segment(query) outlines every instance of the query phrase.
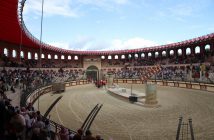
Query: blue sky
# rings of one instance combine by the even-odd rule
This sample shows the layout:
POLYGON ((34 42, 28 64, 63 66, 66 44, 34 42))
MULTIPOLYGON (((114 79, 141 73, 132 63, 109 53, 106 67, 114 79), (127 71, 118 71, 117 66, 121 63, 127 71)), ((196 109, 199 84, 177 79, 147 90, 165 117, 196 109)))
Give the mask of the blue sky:
MULTIPOLYGON (((44 0, 43 42, 54 45, 54 46, 67 49, 82 50, 110 50, 127 49, 147 47, 181 41, 214 32, 214 12, 213 8, 214 4, 214 0, 44 0)), ((24 20, 28 29, 35 37, 39 38, 40 33, 41 1, 43 0, 27 0, 24 10, 24 20)))

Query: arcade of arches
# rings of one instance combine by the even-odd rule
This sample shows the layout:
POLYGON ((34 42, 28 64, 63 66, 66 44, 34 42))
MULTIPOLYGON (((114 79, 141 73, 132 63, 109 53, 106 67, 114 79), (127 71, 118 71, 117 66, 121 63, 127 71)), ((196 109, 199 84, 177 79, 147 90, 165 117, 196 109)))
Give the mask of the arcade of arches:
MULTIPOLYGON (((153 60, 158 61, 156 60, 173 59, 187 59, 196 56, 202 57, 208 54, 213 55, 213 46, 214 46, 212 42, 203 43, 199 43, 194 45, 190 45, 185 47, 179 47, 175 46, 174 48, 156 48, 152 51, 137 52, 125 52, 121 54, 116 54, 116 52, 113 54, 109 54, 106 52, 103 56, 102 54, 98 55, 88 54, 90 55, 70 54, 65 54, 44 49, 42 50, 40 55, 39 49, 35 49, 27 47, 20 47, 20 46, 5 42, 0 42, 0 50, 1 56, 3 56, 18 63, 22 63, 23 61, 27 61, 32 64, 28 67, 40 67, 38 59, 42 61, 41 67, 50 68, 54 67, 75 68, 87 69, 91 65, 96 66, 99 70, 105 67, 105 63, 109 63, 112 66, 117 65, 118 61, 124 61, 123 65, 125 65, 125 62, 130 62, 133 60, 153 60), (116 62, 111 62, 112 59, 116 62)), ((145 64, 148 65, 150 64, 145 64)))

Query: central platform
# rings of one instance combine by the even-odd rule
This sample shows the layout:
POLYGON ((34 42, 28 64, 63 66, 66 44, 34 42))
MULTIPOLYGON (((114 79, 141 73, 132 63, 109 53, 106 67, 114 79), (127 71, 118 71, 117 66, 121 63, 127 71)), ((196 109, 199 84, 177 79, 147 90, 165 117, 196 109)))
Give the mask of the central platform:
POLYGON ((133 96, 139 98, 142 98, 140 99, 145 98, 145 93, 138 92, 138 91, 125 88, 122 88, 115 86, 116 87, 108 88, 108 91, 111 93, 113 93, 126 99, 129 99, 130 96, 133 96))
POLYGON ((109 88, 107 88, 108 93, 110 93, 112 95, 121 99, 123 99, 132 103, 145 107, 160 107, 160 105, 158 104, 153 104, 155 105, 150 104, 146 104, 146 93, 137 91, 138 90, 134 90, 127 88, 120 87, 117 85, 115 85, 109 88))

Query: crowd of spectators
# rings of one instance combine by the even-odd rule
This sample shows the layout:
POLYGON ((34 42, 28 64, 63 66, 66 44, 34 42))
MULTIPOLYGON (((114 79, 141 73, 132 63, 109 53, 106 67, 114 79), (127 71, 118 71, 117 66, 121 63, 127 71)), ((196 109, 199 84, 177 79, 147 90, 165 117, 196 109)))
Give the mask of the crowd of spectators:
POLYGON ((173 57, 169 59, 169 64, 188 64, 199 63, 203 63, 207 60, 205 60, 205 56, 203 56, 200 54, 197 54, 193 55, 189 55, 184 57, 182 56, 177 57, 173 57))
POLYGON ((117 67, 132 66, 152 66, 158 63, 155 62, 159 62, 155 60, 157 59, 147 59, 143 58, 145 59, 122 59, 118 60, 120 59, 109 60, 105 59, 106 60, 102 60, 102 67, 117 67))
POLYGON ((129 79, 139 78, 139 77, 141 74, 141 70, 136 68, 136 69, 122 68, 123 69, 113 72, 115 73, 115 77, 118 78, 128 78, 126 79, 131 78, 129 79))
MULTIPOLYGON (((42 67, 45 68, 81 68, 82 66, 80 62, 81 61, 75 60, 42 60, 42 67)), ((39 65, 34 66, 37 67, 39 67, 39 65)))
POLYGON ((162 70, 157 74, 155 78, 157 79, 166 80, 177 80, 181 81, 182 79, 182 81, 186 80, 187 75, 188 71, 187 73, 188 70, 185 70, 184 67, 175 67, 171 66, 173 67, 166 67, 162 68, 162 70))
POLYGON ((118 70, 114 69, 110 71, 109 72, 115 75, 115 78, 122 79, 142 79, 142 77, 146 77, 148 78, 160 70, 160 66, 154 66, 150 67, 144 67, 136 68, 126 67, 119 69, 118 70))
POLYGON ((72 133, 62 126, 59 132, 55 135, 51 132, 51 128, 49 120, 43 117, 40 112, 35 110, 30 102, 27 106, 21 107, 19 105, 15 106, 11 106, 11 99, 8 98, 7 95, 8 92, 16 92, 15 89, 24 90, 29 90, 34 87, 37 88, 41 85, 48 83, 52 83, 50 82, 56 77, 60 77, 64 76, 70 73, 63 72, 59 70, 59 72, 49 71, 41 71, 19 70, 2 70, 0 77, 0 135, 0 139, 3 140, 51 140, 57 137, 61 140, 101 140, 100 136, 93 137, 90 131, 86 131, 84 136, 82 130, 79 130, 77 134, 72 133))
POLYGON ((0 139, 5 140, 16 140, 20 139, 21 140, 30 139, 34 140, 39 139, 46 139, 46 137, 49 137, 49 131, 50 133, 48 120, 42 120, 42 116, 41 116, 39 111, 35 111, 32 105, 33 104, 28 104, 28 106, 19 108, 19 105, 15 106, 10 105, 11 99, 8 99, 6 93, 11 92, 16 92, 15 88, 16 89, 20 89, 21 91, 25 90, 29 90, 34 87, 46 82, 49 82, 49 78, 46 73, 41 73, 37 71, 21 70, 3 70, 1 71, 0 80, 0 115, 0 139))
MULTIPOLYGON (((214 81, 214 65, 212 64, 196 64, 194 65, 189 64, 185 65, 176 65, 166 66, 162 65, 143 67, 126 67, 126 66, 120 69, 109 69, 108 68, 107 73, 111 73, 115 75, 115 78, 120 79, 140 79, 145 80, 149 79, 164 80, 184 81, 202 82, 207 83, 213 83, 214 81)), ((104 71, 106 71, 105 68, 104 71)))
POLYGON ((169 80, 186 81, 202 82, 207 83, 213 83, 214 81, 214 65, 213 65, 197 64, 199 65, 195 65, 177 66, 172 66, 162 67, 162 70, 154 76, 152 77, 161 80, 169 80))

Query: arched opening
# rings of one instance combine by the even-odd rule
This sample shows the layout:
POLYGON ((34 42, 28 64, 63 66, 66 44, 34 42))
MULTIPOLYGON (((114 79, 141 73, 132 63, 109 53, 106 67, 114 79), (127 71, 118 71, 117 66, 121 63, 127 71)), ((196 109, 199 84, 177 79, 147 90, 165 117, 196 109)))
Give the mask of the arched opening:
POLYGON ((58 59, 58 55, 54 55, 54 59, 58 59))
POLYGON ((125 55, 121 55, 121 59, 125 59, 125 55))
POLYGON ((191 53, 191 49, 190 48, 186 48, 186 55, 190 55, 191 53))
POLYGON ((45 57, 44 53, 43 55, 42 53, 41 58, 44 59, 45 57))
POLYGON ((99 80, 99 71, 97 67, 93 65, 91 66, 89 66, 86 70, 86 76, 88 80, 92 80, 95 81, 99 80))
POLYGON ((4 48, 4 55, 7 56, 8 56, 8 49, 6 48, 4 48))
POLYGON ((152 55, 152 53, 150 51, 148 54, 148 57, 151 57, 152 55))
POLYGON ((65 58, 65 56, 63 55, 61 55, 61 59, 64 60, 65 58))
POLYGON ((118 59, 118 55, 115 55, 114 59, 118 59))
POLYGON ((136 54, 133 56, 137 59, 139 57, 138 54, 136 54))
POLYGON ((195 48, 195 54, 199 54, 200 52, 200 47, 198 46, 196 47, 195 48))
POLYGON ((162 51, 162 56, 166 57, 166 51, 162 51))
POLYGON ((74 60, 78 60, 79 59, 77 55, 76 57, 75 55, 74 60))
POLYGON ((15 58, 17 57, 17 53, 16 50, 13 50, 12 53, 12 57, 15 58))
POLYGON ((155 52, 155 57, 156 59, 159 55, 159 52, 155 52))
POLYGON ((110 56, 109 54, 108 59, 111 60, 112 58, 111 54, 110 56))
POLYGON ((38 53, 35 53, 34 57, 36 61, 37 59, 38 61, 38 53))
POLYGON ((132 55, 130 53, 128 56, 128 59, 131 59, 132 57, 132 55))
POLYGON ((71 60, 71 56, 69 54, 68 59, 69 60, 71 60))
POLYGON ((32 59, 32 57, 31 52, 28 52, 28 59, 32 59))
POLYGON ((182 49, 178 49, 177 54, 178 52, 178 56, 181 56, 182 54, 182 49))
POLYGON ((208 43, 205 47, 206 52, 207 51, 210 51, 210 45, 208 43))
POLYGON ((105 59, 105 56, 101 56, 101 59, 105 59))
POLYGON ((48 55, 48 59, 51 59, 51 55, 49 53, 48 55))
POLYGON ((145 54, 143 52, 141 55, 141 58, 145 58, 145 54))
POLYGON ((21 51, 20 56, 22 58, 24 58, 24 53, 25 52, 21 51))
POLYGON ((170 56, 173 56, 174 54, 174 50, 170 50, 170 56))

